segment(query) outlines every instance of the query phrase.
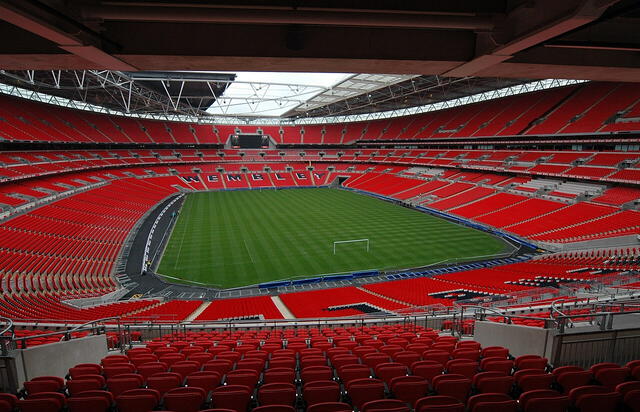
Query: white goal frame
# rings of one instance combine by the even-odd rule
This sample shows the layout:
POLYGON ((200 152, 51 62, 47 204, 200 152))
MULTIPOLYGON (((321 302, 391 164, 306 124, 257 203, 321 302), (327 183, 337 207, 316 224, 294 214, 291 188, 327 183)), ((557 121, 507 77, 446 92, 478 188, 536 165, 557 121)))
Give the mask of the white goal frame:
POLYGON ((335 256, 336 252, 336 248, 337 244, 347 243, 366 242, 366 251, 369 252, 370 247, 370 243, 368 238, 364 239, 356 239, 348 240, 334 241, 333 244, 333 253, 335 256))

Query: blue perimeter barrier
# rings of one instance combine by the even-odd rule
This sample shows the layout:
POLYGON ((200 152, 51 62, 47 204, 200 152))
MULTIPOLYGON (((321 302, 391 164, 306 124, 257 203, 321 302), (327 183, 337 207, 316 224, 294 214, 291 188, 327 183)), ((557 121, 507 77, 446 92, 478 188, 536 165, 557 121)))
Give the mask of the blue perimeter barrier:
POLYGON ((257 285, 260 288, 269 289, 287 286, 310 284, 323 282, 345 280, 352 280, 360 278, 376 276, 380 274, 378 270, 373 270, 369 271, 365 271, 349 273, 306 278, 304 279, 291 280, 268 282, 257 285))

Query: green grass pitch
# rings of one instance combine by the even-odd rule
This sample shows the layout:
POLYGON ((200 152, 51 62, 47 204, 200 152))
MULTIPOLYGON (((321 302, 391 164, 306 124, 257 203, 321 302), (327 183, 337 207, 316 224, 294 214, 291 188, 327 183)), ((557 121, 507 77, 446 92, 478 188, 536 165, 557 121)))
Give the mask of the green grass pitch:
POLYGON ((315 275, 374 269, 397 269, 421 266, 454 258, 465 258, 496 254, 506 250, 506 244, 493 236, 423 213, 364 195, 337 189, 291 189, 293 190, 227 191, 192 193, 187 196, 157 271, 161 274, 192 281, 228 288, 284 279, 310 277, 315 275), (334 255, 333 241, 368 238, 371 248, 367 253, 365 243, 339 244, 334 255))

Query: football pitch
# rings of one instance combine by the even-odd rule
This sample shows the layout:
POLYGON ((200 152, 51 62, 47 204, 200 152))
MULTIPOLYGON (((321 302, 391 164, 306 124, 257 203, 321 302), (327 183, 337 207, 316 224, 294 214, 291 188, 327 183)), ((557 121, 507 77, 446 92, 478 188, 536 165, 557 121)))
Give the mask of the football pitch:
POLYGON ((422 266, 450 259, 492 255, 505 251, 508 247, 503 241, 486 233, 452 223, 430 215, 364 195, 337 189, 290 189, 286 190, 216 191, 188 194, 184 203, 161 260, 157 272, 178 279, 229 288, 256 284, 264 282, 370 269, 398 269, 422 266), (337 243, 334 250, 334 241, 368 239, 369 251, 366 242, 337 243))

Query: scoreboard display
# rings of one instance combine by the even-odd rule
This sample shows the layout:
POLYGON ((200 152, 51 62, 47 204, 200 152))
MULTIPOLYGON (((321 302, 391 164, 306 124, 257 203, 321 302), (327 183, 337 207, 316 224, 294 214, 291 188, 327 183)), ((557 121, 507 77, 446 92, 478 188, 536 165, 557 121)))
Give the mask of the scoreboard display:
POLYGON ((237 134, 232 136, 232 146, 239 148, 248 149, 257 149, 262 148, 269 145, 267 136, 260 134, 237 134))

